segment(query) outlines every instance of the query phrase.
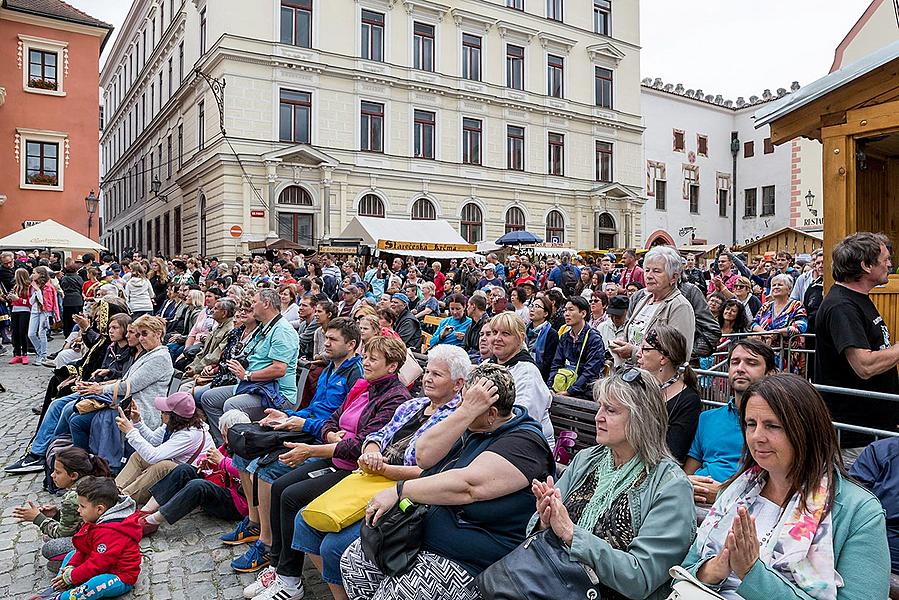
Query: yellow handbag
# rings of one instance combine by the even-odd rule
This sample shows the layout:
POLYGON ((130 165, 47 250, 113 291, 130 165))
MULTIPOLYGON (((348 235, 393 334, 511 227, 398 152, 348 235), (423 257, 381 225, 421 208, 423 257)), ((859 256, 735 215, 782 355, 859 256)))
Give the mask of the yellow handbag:
POLYGON ((394 486, 397 482, 380 475, 355 471, 315 499, 301 511, 302 517, 308 525, 321 532, 338 532, 364 517, 366 506, 373 496, 383 490, 394 486))
POLYGON ((566 368, 562 368, 558 369, 553 378, 551 389, 557 393, 567 392, 570 387, 577 381, 579 367, 590 332, 589 326, 585 325, 587 329, 582 345, 578 359, 577 364, 574 369, 566 368))

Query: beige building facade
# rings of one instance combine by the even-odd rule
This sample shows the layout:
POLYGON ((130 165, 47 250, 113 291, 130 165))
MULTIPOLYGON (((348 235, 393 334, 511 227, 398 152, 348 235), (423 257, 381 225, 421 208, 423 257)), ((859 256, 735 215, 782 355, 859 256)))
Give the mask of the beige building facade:
POLYGON ((597 0, 517 0, 432 2, 428 0, 268 0, 248 5, 236 0, 136 0, 101 76, 106 118, 103 135, 105 242, 117 252, 130 248, 153 253, 197 252, 229 258, 246 251, 246 243, 271 234, 310 246, 335 237, 355 215, 448 220, 471 242, 492 241, 508 231, 525 228, 549 240, 580 248, 640 245, 643 202, 638 3, 597 0), (225 81, 221 123, 216 86, 225 81))

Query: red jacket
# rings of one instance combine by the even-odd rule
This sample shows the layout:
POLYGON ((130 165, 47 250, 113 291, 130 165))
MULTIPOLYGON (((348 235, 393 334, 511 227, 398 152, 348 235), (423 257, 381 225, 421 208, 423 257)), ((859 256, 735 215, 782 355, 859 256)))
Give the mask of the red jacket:
POLYGON ((109 574, 118 576, 124 584, 135 585, 140 572, 141 558, 139 544, 142 534, 133 500, 126 497, 120 497, 120 501, 101 516, 97 523, 84 523, 72 539, 76 551, 67 565, 75 568, 71 573, 72 584, 79 585, 98 575, 109 574))

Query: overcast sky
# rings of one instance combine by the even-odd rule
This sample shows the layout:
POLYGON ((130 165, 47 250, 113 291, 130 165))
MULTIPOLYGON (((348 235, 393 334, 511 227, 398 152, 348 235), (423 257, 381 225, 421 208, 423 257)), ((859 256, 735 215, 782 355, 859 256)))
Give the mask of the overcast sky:
MULTIPOLYGON (((707 94, 721 94, 730 99, 740 96, 760 95, 763 89, 789 88, 792 81, 797 80, 804 85, 826 74, 832 62, 835 48, 869 4, 870 0, 641 0, 642 77, 660 77, 667 83, 683 83, 686 88, 701 88, 707 94)), ((67 0, 72 4, 92 15, 120 27, 130 7, 130 0, 67 0)), ((106 52, 113 46, 110 39, 106 52)))

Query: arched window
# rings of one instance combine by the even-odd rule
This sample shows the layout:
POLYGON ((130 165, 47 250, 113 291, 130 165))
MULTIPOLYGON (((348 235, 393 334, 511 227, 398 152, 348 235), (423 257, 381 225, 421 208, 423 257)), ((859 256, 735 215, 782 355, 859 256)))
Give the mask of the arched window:
POLYGON ((411 215, 412 220, 436 220, 437 218, 436 210, 432 202, 426 198, 423 197, 416 200, 413 205, 411 215))
POLYGON ((520 231, 525 230, 526 225, 524 212, 520 208, 512 206, 507 210, 505 221, 505 233, 509 233, 515 231, 520 231))
POLYGON ((553 210, 548 213, 546 220, 546 232, 545 241, 551 243, 563 243, 564 241, 565 226, 564 217, 560 211, 553 210))
POLYGON ((596 216, 595 241, 595 246, 599 249, 608 249, 616 247, 617 228, 613 217, 608 213, 602 213, 596 216))
POLYGON ((482 240, 483 219, 481 210, 475 203, 468 203, 463 208, 461 214, 461 234, 469 243, 474 244, 482 240))
POLYGON ((385 217, 385 209, 384 204, 380 197, 374 194, 367 194, 362 197, 359 203, 358 212, 359 216, 383 218, 385 217))
POLYGON ((279 197, 278 203, 282 205, 305 206, 313 206, 312 196, 304 188, 297 186, 289 186, 282 191, 279 197))

